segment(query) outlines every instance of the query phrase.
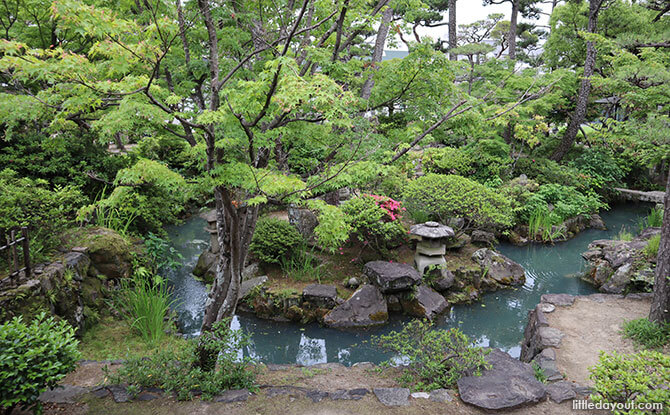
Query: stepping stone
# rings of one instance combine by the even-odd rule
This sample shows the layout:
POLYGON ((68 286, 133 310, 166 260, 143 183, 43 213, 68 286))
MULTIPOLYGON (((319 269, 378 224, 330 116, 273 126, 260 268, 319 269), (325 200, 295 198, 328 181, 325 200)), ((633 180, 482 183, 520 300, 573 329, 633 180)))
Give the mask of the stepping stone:
POLYGON ((118 385, 113 385, 108 387, 108 388, 111 393, 113 398, 116 403, 122 403, 131 401, 130 397, 127 392, 126 388, 118 385))
POLYGON ((335 286, 322 284, 312 284, 305 287, 302 294, 304 301, 308 302, 319 308, 333 309, 337 304, 337 291, 335 286))
POLYGON ((350 328, 376 326, 385 324, 388 319, 388 310, 386 301, 378 288, 371 285, 363 285, 347 300, 336 307, 324 316, 324 324, 329 327, 342 328, 350 328))
POLYGON ((410 265, 392 262, 382 261, 373 261, 365 264, 363 271, 370 281, 379 288, 381 292, 385 294, 408 290, 420 283, 422 278, 418 271, 410 265))
POLYGON ((215 402, 229 403, 236 402, 242 402, 247 400, 250 395, 249 391, 246 389, 242 389, 238 390, 228 390, 217 396, 214 399, 215 402))
POLYGON ((460 397, 463 401, 476 407, 491 410, 511 409, 530 404, 534 404, 544 399, 546 395, 546 390, 543 384, 536 379, 531 365, 522 362, 497 349, 492 349, 486 359, 493 367, 483 371, 481 376, 468 376, 460 378, 457 383, 460 397))
POLYGON ((75 403, 78 398, 89 392, 88 388, 72 385, 63 384, 65 385, 60 385, 53 389, 45 391, 38 397, 39 401, 46 403, 75 403))
POLYGON ((431 392, 429 398, 431 401, 441 403, 451 402, 453 399, 449 390, 445 389, 436 389, 431 392))
POLYGON ((428 399, 430 398, 430 394, 426 392, 414 392, 416 393, 410 393, 412 394, 410 396, 414 399, 428 399))
POLYGON ((406 388, 374 388, 373 391, 377 398, 383 405, 388 406, 408 406, 409 402, 410 390, 406 388))
POLYGON ((329 394, 329 397, 333 400, 359 400, 367 394, 368 390, 364 388, 354 389, 348 390, 340 389, 336 391, 329 394))
POLYGON ((571 382, 562 381, 552 383, 546 386, 547 393, 552 401, 559 403, 576 398, 576 393, 573 389, 571 382))

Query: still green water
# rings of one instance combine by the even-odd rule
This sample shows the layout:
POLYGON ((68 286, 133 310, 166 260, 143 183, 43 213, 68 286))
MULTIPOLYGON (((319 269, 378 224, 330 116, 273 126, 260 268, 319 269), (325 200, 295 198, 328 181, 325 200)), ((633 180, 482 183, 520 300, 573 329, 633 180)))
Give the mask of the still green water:
MULTIPOLYGON (((479 302, 469 305, 457 305, 436 321, 438 327, 458 327, 480 345, 499 348, 518 358, 528 312, 540 301, 540 296, 547 293, 590 294, 595 292, 593 287, 576 277, 586 264, 580 256, 593 240, 613 238, 623 227, 636 233, 639 220, 648 212, 650 205, 642 204, 617 205, 601 215, 608 227, 606 231, 588 229, 571 240, 553 245, 530 245, 522 248, 503 243, 497 247, 500 252, 523 266, 526 271, 526 283, 517 289, 485 294, 479 302)), ((262 320, 248 315, 239 315, 234 317, 233 326, 251 335, 253 344, 245 353, 265 363, 296 363, 306 365, 329 362, 339 362, 346 365, 366 361, 378 363, 390 357, 365 343, 371 336, 401 329, 407 318, 402 316, 392 316, 389 324, 377 329, 346 331, 324 328, 317 324, 303 325, 262 320)), ((198 335, 207 294, 205 285, 190 274, 199 256, 208 246, 209 234, 204 230, 205 221, 195 216, 183 224, 167 230, 173 245, 184 257, 183 267, 167 273, 178 304, 176 310, 181 330, 184 334, 198 335)))

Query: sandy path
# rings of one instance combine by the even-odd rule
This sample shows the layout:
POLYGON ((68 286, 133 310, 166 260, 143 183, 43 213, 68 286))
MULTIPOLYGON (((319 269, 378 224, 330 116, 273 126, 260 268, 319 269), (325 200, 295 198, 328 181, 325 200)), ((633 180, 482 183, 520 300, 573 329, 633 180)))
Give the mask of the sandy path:
POLYGON ((569 307, 556 307, 555 311, 547 315, 550 326, 561 330, 565 335, 557 352, 557 365, 559 370, 566 375, 568 380, 584 385, 594 385, 589 379, 588 368, 598 362, 599 351, 631 353, 637 351, 631 340, 625 339, 621 336, 622 324, 626 321, 648 316, 650 308, 651 299, 633 300, 623 298, 617 299, 611 298, 606 301, 598 301, 592 298, 582 297, 577 297, 573 305, 569 307))

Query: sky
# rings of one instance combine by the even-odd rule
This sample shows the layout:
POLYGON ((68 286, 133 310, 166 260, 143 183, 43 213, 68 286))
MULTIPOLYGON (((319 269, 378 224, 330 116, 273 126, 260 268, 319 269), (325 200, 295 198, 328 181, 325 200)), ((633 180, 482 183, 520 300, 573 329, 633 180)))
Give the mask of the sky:
MULTIPOLYGON (((499 5, 492 5, 484 6, 481 0, 458 0, 456 9, 457 25, 466 24, 485 19, 489 14, 496 13, 503 13, 509 21, 511 11, 511 3, 506 3, 499 5)), ((448 31, 447 26, 442 26, 435 28, 423 28, 418 31, 421 36, 430 36, 436 39, 439 37, 446 40, 448 31)), ((540 20, 534 20, 537 24, 548 25, 549 18, 548 14, 551 10, 551 4, 541 4, 540 6, 547 15, 541 15, 540 20)), ((407 50, 406 46, 399 41, 398 50, 407 50)), ((520 22, 527 19, 520 18, 520 22)), ((445 15, 445 23, 448 17, 445 15)))

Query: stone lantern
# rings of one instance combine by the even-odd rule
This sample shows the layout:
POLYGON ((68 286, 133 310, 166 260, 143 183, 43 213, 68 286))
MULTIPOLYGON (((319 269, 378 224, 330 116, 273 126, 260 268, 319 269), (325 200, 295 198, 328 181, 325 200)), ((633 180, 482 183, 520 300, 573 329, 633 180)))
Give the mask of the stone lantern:
POLYGON ((214 254, 218 253, 219 250, 218 239, 216 221, 216 210, 212 210, 200 216, 207 220, 207 225, 206 230, 210 235, 210 252, 214 254))
POLYGON ((414 259, 417 269, 422 276, 426 268, 432 265, 436 265, 441 266, 441 275, 447 277, 446 262, 444 256, 446 252, 446 246, 445 239, 455 236, 454 230, 450 227, 433 221, 414 225, 410 229, 410 234, 412 238, 418 240, 414 259))

